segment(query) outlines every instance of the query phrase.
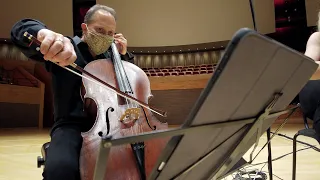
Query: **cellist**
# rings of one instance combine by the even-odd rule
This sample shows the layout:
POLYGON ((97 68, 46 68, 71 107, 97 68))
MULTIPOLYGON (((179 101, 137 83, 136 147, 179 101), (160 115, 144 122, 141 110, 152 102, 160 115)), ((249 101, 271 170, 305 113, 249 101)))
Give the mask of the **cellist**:
MULTIPOLYGON (((85 16, 84 21, 81 25, 83 35, 81 38, 76 36, 72 38, 64 36, 47 28, 45 24, 37 20, 31 19, 23 19, 17 22, 13 27, 11 33, 11 41, 29 58, 35 60, 44 60, 59 63, 60 66, 67 66, 74 62, 83 68, 88 63, 94 60, 108 58, 101 54, 105 52, 110 53, 111 50, 110 45, 114 39, 122 59, 133 63, 133 55, 127 51, 127 39, 121 34, 115 34, 116 28, 116 14, 114 9, 103 5, 95 5, 88 10, 85 16), (36 47, 23 40, 23 33, 27 31, 42 42, 40 47, 40 51, 36 51, 36 47)), ((45 167, 42 173, 44 180, 80 180, 79 160, 80 152, 83 140, 80 132, 88 130, 92 124, 86 122, 87 116, 83 110, 83 102, 80 95, 81 77, 75 75, 60 67, 46 61, 46 69, 52 74, 52 82, 54 102, 54 124, 50 133, 51 139, 50 146, 47 153, 45 167)))

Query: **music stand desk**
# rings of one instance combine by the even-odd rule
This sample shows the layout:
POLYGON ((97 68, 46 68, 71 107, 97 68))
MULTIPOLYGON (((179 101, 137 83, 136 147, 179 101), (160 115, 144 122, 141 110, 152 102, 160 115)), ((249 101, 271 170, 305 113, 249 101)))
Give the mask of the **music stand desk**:
POLYGON ((180 127, 164 131, 156 131, 139 135, 114 139, 110 137, 104 137, 101 142, 101 146, 95 173, 95 179, 103 179, 104 172, 109 150, 112 146, 137 142, 168 136, 172 136, 160 157, 148 179, 157 179, 161 180, 176 179, 190 180, 213 179, 220 179, 248 163, 242 157, 253 145, 258 143, 261 136, 273 123, 277 117, 292 110, 287 108, 289 104, 299 92, 319 66, 309 58, 267 37, 249 29, 240 29, 234 36, 230 42, 212 77, 203 91, 184 124, 180 127))

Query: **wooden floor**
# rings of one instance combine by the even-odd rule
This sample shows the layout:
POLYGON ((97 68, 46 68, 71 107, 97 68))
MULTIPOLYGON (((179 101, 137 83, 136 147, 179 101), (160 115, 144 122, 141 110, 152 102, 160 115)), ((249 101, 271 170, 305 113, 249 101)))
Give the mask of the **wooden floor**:
MULTIPOLYGON (((49 138, 48 134, 49 130, 44 130, 40 131, 35 129, 12 129, 8 130, 0 130, 0 180, 40 180, 41 179, 42 168, 37 168, 36 159, 40 154, 40 149, 43 143, 47 142, 49 138)), ((309 179, 307 180, 319 179, 320 175, 320 154, 314 150, 310 149, 305 150, 297 153, 297 179, 300 180, 309 179)), ((274 176, 273 179, 283 179, 287 180, 291 179, 292 171, 292 154, 273 162, 273 172, 274 176)), ((292 141, 279 136, 275 136, 272 141, 272 157, 273 159, 288 153, 292 152, 292 141)), ((303 125, 298 124, 292 125, 288 124, 283 127, 279 133, 292 137, 298 130, 303 128, 303 125)), ((260 154, 254 162, 253 164, 267 161, 267 146, 260 154)), ((299 140, 315 145, 320 148, 316 141, 312 139, 300 137, 299 140)), ((262 171, 268 171, 268 167, 266 163, 261 165, 247 168, 245 169, 258 169, 262 168, 262 171)), ((266 141, 266 137, 264 134, 260 140, 258 148, 256 150, 257 153, 266 141)), ((272 132, 274 132, 279 125, 272 126, 272 132)), ((298 144, 298 149, 305 148, 305 145, 298 144)), ((245 157, 247 159, 249 154, 248 152, 245 157)), ((231 176, 225 179, 232 179, 231 176)))

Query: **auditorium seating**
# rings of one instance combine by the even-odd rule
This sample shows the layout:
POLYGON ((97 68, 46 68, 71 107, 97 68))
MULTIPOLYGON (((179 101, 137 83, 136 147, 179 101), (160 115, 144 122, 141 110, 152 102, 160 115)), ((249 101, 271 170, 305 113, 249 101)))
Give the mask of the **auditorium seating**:
POLYGON ((218 51, 196 52, 181 53, 173 54, 174 53, 168 54, 147 54, 149 55, 141 54, 135 54, 135 64, 142 68, 148 76, 171 76, 192 75, 205 74, 209 74, 213 73, 215 67, 223 53, 223 49, 218 51))
POLYGON ((216 64, 200 64, 202 65, 197 65, 181 66, 177 66, 158 68, 142 68, 146 73, 149 76, 168 76, 187 75, 206 74, 211 74, 215 70, 216 64))
POLYGON ((224 52, 223 50, 219 50, 215 51, 211 50, 212 51, 200 52, 193 52, 181 53, 159 54, 135 54, 135 64, 142 68, 160 68, 175 67, 180 68, 178 67, 199 66, 205 64, 217 64, 220 59, 220 58, 224 52))

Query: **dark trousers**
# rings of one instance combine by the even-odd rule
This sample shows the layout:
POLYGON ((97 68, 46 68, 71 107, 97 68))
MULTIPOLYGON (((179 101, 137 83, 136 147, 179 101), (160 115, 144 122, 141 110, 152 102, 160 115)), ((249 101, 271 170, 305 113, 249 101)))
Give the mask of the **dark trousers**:
POLYGON ((81 131, 76 127, 66 126, 61 126, 53 131, 51 134, 51 140, 50 145, 47 151, 44 171, 43 174, 44 180, 80 180, 79 158, 83 140, 81 135, 81 131))
POLYGON ((313 127, 317 133, 318 134, 320 135, 320 80, 310 80, 303 88, 300 92, 299 95, 299 100, 301 107, 301 109, 305 116, 312 120, 313 120, 313 127))

